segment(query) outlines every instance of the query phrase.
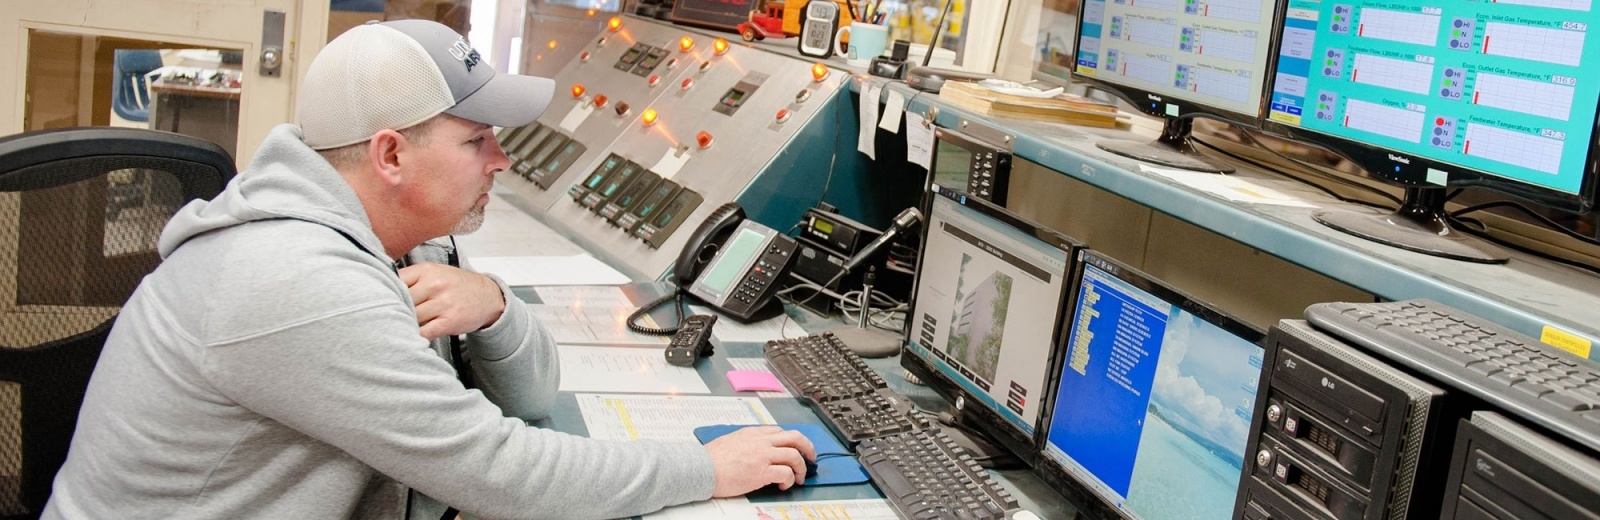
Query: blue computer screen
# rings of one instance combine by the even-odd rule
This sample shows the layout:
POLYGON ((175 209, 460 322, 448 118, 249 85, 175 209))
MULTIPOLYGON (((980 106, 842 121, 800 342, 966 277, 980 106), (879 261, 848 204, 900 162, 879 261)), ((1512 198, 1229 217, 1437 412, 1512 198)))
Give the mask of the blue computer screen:
MULTIPOLYGON (((1291 0, 1284 19, 1268 118, 1277 122, 1455 165, 1569 194, 1581 191, 1600 94, 1600 76, 1582 73, 1582 66, 1594 67, 1600 55, 1600 39, 1586 38, 1587 23, 1600 22, 1600 11, 1591 9, 1591 0, 1518 0, 1484 1, 1386 0, 1381 2, 1345 0, 1291 0)), ((1443 185, 1449 172, 1441 169, 1427 180, 1443 185)))
POLYGON ((1142 289, 1090 261, 1084 267, 1057 393, 1048 426, 1045 456, 1125 514, 1150 519, 1227 518, 1232 514, 1264 353, 1255 339, 1245 338, 1185 310, 1170 296, 1142 289))

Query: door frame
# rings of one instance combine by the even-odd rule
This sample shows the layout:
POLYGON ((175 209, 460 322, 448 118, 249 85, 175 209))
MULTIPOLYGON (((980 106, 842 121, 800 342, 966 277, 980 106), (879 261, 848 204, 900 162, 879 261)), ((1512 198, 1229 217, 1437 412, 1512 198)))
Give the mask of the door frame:
POLYGON ((112 3, 80 0, 4 1, 6 8, 0 10, 0 77, 12 77, 11 81, 0 81, 0 136, 23 132, 23 115, 26 108, 26 83, 29 31, 34 30, 167 42, 211 48, 242 49, 245 86, 241 94, 236 162, 242 169, 271 128, 281 123, 295 122, 296 91, 310 60, 326 43, 329 5, 326 1, 306 0, 120 0, 112 3), (263 77, 258 72, 262 12, 268 9, 285 11, 283 66, 278 77, 263 77), (216 34, 203 34, 199 27, 207 27, 216 34))

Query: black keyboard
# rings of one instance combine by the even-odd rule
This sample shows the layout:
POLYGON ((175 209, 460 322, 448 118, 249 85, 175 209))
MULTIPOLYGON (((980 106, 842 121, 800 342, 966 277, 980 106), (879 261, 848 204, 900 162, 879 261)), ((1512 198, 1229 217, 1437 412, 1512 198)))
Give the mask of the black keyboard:
POLYGON ((1326 303, 1313 305, 1306 310, 1306 319, 1316 327, 1437 378, 1517 415, 1563 434, 1595 450, 1600 450, 1600 364, 1581 358, 1535 339, 1430 300, 1419 299, 1384 303, 1326 303))
POLYGON ((779 378, 809 403, 820 410, 820 414, 832 429, 847 442, 854 443, 868 438, 931 427, 931 423, 915 412, 913 404, 887 387, 887 383, 860 358, 830 332, 791 339, 770 341, 765 346, 765 357, 779 378))
POLYGON ((860 462, 900 516, 910 520, 937 519, 1004 519, 1008 511, 1018 508, 1018 502, 966 453, 940 430, 919 430, 864 440, 856 448, 860 462))

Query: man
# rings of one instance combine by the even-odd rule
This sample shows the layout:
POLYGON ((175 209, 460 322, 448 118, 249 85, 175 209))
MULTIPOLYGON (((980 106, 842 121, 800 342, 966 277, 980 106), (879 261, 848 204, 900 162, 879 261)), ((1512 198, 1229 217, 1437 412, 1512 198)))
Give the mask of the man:
POLYGON ((554 87, 548 79, 496 74, 460 36, 435 22, 412 20, 360 26, 331 41, 311 65, 300 94, 299 125, 274 128, 248 167, 215 200, 188 205, 167 225, 159 244, 165 262, 146 278, 121 313, 92 379, 68 460, 56 479, 46 518, 174 517, 179 518, 401 518, 408 506, 408 488, 483 517, 589 518, 629 516, 684 502, 742 494, 768 484, 794 485, 816 454, 802 435, 772 427, 746 429, 709 444, 598 441, 530 427, 522 421, 548 414, 559 381, 553 341, 497 279, 445 265, 419 262, 397 267, 397 259, 443 256, 427 241, 480 224, 494 173, 509 166, 490 126, 524 126, 544 111, 554 87), (465 354, 483 391, 468 390, 428 340, 466 334, 465 354))

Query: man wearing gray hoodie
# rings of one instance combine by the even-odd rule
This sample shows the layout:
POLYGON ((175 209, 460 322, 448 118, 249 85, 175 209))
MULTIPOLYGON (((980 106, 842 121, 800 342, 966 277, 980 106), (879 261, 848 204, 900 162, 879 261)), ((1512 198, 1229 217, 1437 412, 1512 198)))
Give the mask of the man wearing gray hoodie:
POLYGON ((56 478, 45 518, 401 518, 411 489, 476 515, 497 518, 596 518, 630 516, 685 502, 742 494, 770 483, 786 488, 803 479, 814 450, 801 434, 772 427, 748 428, 708 444, 599 441, 531 427, 523 421, 545 416, 553 405, 559 376, 554 342, 499 279, 426 260, 441 257, 438 238, 480 225, 494 174, 510 164, 493 136, 493 126, 524 126, 544 111, 554 87, 548 79, 496 74, 458 34, 435 22, 412 20, 358 26, 330 42, 311 65, 299 95, 299 124, 274 128, 248 167, 215 200, 190 203, 167 225, 158 245, 165 262, 142 282, 119 316, 91 381, 67 462, 56 478), (465 334, 464 354, 481 391, 464 387, 448 357, 429 341, 465 334))

